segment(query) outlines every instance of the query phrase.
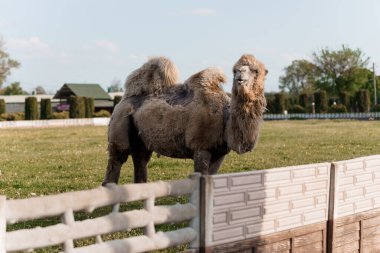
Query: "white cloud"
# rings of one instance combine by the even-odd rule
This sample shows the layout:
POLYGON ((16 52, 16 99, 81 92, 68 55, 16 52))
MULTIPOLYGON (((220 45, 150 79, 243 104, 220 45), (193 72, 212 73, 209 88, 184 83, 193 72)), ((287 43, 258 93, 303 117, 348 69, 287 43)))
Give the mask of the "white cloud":
POLYGON ((7 22, 3 19, 0 19, 0 28, 5 28, 7 26, 7 22))
POLYGON ((111 53, 118 53, 120 51, 118 47, 114 42, 107 40, 97 40, 95 43, 96 47, 104 50, 111 53))
POLYGON ((36 36, 32 36, 32 37, 26 39, 14 38, 10 38, 7 44, 9 47, 15 50, 22 51, 36 55, 46 56, 50 57, 54 55, 51 49, 48 44, 44 43, 40 38, 36 36))
POLYGON ((150 57, 146 55, 142 54, 129 54, 125 60, 125 62, 129 62, 130 63, 132 62, 137 63, 135 62, 139 63, 142 63, 147 61, 150 57))
POLYGON ((216 10, 209 8, 197 8, 199 9, 194 9, 183 11, 178 12, 173 15, 184 16, 205 16, 203 17, 215 16, 217 12, 216 11, 216 10))
POLYGON ((187 13, 194 15, 201 16, 214 16, 216 13, 217 12, 213 9, 205 8, 202 8, 198 9, 191 10, 187 13))

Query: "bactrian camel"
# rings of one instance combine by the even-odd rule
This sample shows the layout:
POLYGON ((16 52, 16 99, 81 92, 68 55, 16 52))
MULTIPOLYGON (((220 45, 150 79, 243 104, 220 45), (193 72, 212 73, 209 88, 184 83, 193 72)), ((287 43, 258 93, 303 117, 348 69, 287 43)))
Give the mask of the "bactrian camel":
POLYGON ((208 68, 193 75, 182 84, 178 84, 178 73, 176 68, 168 59, 163 57, 153 58, 129 75, 125 85, 126 91, 120 103, 116 106, 111 118, 109 126, 108 140, 109 160, 103 185, 110 183, 118 183, 121 167, 128 157, 132 155, 134 170, 134 183, 147 182, 147 165, 153 152, 162 155, 175 158, 189 158, 194 160, 194 171, 204 174, 215 174, 221 166, 224 156, 232 150, 240 154, 251 151, 254 147, 258 139, 259 129, 266 104, 264 93, 264 82, 267 71, 262 63, 252 55, 244 54, 233 67, 233 86, 230 98, 220 85, 226 81, 226 77, 220 69, 214 68, 208 68))

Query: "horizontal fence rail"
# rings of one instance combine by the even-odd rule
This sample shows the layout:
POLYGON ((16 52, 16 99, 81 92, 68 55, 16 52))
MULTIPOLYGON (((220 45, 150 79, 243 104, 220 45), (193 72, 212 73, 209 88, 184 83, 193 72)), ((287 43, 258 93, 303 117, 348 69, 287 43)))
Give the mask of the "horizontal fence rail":
POLYGON ((142 184, 133 184, 117 186, 113 184, 91 190, 64 193, 56 195, 47 196, 16 200, 6 200, 0 195, 0 228, 4 228, 3 232, 0 232, 0 253, 29 250, 57 245, 64 245, 64 252, 101 252, 105 253, 124 252, 143 252, 151 250, 156 250, 196 241, 198 235, 196 229, 189 227, 163 233, 155 231, 155 225, 192 220, 197 217, 197 197, 191 197, 191 203, 178 204, 171 206, 155 206, 155 198, 170 196, 180 196, 194 194, 199 194, 197 176, 193 176, 193 178, 166 182, 162 181, 142 184), (10 223, 54 216, 62 216, 62 223, 41 228, 22 229, 4 233, 5 223, 10 223), (105 216, 81 221, 75 221, 73 212, 80 211, 92 212, 96 208, 115 204, 113 211, 105 216), (122 231, 128 231, 132 229, 141 227, 145 229, 145 235, 112 241, 102 242, 100 235, 122 231), (140 210, 133 210, 119 213, 117 204, 144 200, 144 208, 140 210), (98 244, 75 248, 73 240, 89 237, 97 237, 98 244))
POLYGON ((13 128, 40 128, 59 127, 82 126, 107 126, 109 122, 109 118, 83 118, 79 119, 61 119, 39 120, 31 120, 9 121, 0 121, 0 129, 13 128))

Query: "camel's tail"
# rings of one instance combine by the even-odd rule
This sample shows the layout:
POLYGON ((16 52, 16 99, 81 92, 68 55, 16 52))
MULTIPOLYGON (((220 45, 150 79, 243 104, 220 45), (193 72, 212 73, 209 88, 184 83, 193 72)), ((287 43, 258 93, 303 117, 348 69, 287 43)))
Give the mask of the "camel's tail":
POLYGON ((177 69, 175 65, 168 59, 164 57, 154 57, 144 64, 139 68, 133 71, 127 78, 125 85, 125 97, 154 94, 160 94, 164 90, 177 84, 179 80, 179 74, 177 69))
POLYGON ((197 88, 215 90, 220 90, 220 84, 224 83, 228 80, 222 69, 213 67, 210 68, 207 68, 193 75, 185 81, 185 84, 191 89, 199 89, 197 88))

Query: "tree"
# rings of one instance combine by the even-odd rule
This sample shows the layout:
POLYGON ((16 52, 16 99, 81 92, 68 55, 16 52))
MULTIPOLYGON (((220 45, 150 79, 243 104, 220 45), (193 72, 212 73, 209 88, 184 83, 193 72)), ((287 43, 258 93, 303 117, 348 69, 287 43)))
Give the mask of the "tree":
POLYGON ((0 99, 0 115, 4 113, 6 113, 6 104, 4 99, 0 99))
POLYGON ((114 108, 122 99, 122 96, 114 96, 113 105, 114 108))
POLYGON ((27 94, 27 92, 23 91, 22 87, 21 87, 19 82, 15 82, 13 83, 12 83, 8 86, 5 87, 2 93, 5 95, 20 95, 27 94))
POLYGON ((85 116, 85 107, 84 98, 82 97, 74 96, 70 96, 68 99, 68 103, 70 106, 69 113, 69 117, 72 118, 84 118, 85 116))
POLYGON ((92 97, 84 97, 85 111, 85 118, 91 118, 93 117, 94 109, 94 98, 92 97))
POLYGON ((122 92, 123 90, 121 81, 117 79, 114 79, 111 83, 111 85, 107 88, 108 92, 122 92))
POLYGON ((315 68, 314 64, 306 60, 294 60, 291 64, 284 69, 285 73, 282 77, 281 75, 279 79, 280 84, 279 88, 283 91, 288 91, 291 95, 298 96, 302 92, 309 92, 313 91, 314 77, 314 72, 315 68))
POLYGON ((7 53, 3 50, 4 44, 3 40, 0 37, 0 87, 1 89, 6 80, 7 76, 11 74, 11 69, 16 68, 20 67, 20 63, 10 58, 8 53, 7 53))
POLYGON ((328 107, 326 91, 322 90, 315 93, 314 92, 315 109, 316 113, 326 113, 328 109, 328 107))
POLYGON ((34 120, 38 119, 38 105, 36 97, 27 97, 25 100, 25 120, 34 120))
POLYGON ((40 104, 40 118, 43 119, 50 119, 52 115, 52 111, 51 100, 49 99, 41 99, 40 104))
POLYGON ((312 54, 312 59, 310 62, 306 60, 295 60, 288 66, 284 69, 285 73, 279 80, 280 83, 279 88, 283 91, 288 91, 294 97, 303 92, 310 94, 318 90, 325 90, 328 96, 335 100, 340 92, 345 91, 351 96, 361 89, 367 89, 371 92, 373 85, 373 72, 367 68, 369 60, 360 49, 351 49, 343 45, 342 48, 337 50, 332 50, 328 48, 323 49, 312 54))
POLYGON ((45 94, 46 94, 46 93, 45 89, 41 86, 36 86, 38 87, 34 88, 34 90, 32 94, 34 95, 45 94))
POLYGON ((369 112, 370 106, 370 98, 369 91, 364 89, 357 91, 356 96, 356 102, 357 108, 359 112, 369 112))
POLYGON ((286 110, 285 105, 285 94, 283 93, 277 93, 275 94, 274 103, 274 113, 282 114, 286 110))
POLYGON ((315 66, 315 74, 316 80, 315 84, 317 88, 325 90, 334 97, 342 91, 346 91, 352 94, 355 92, 368 81, 368 75, 365 70, 368 64, 369 60, 360 49, 353 50, 343 45, 340 50, 334 51, 327 48, 323 49, 319 52, 313 53, 313 63, 315 66))

